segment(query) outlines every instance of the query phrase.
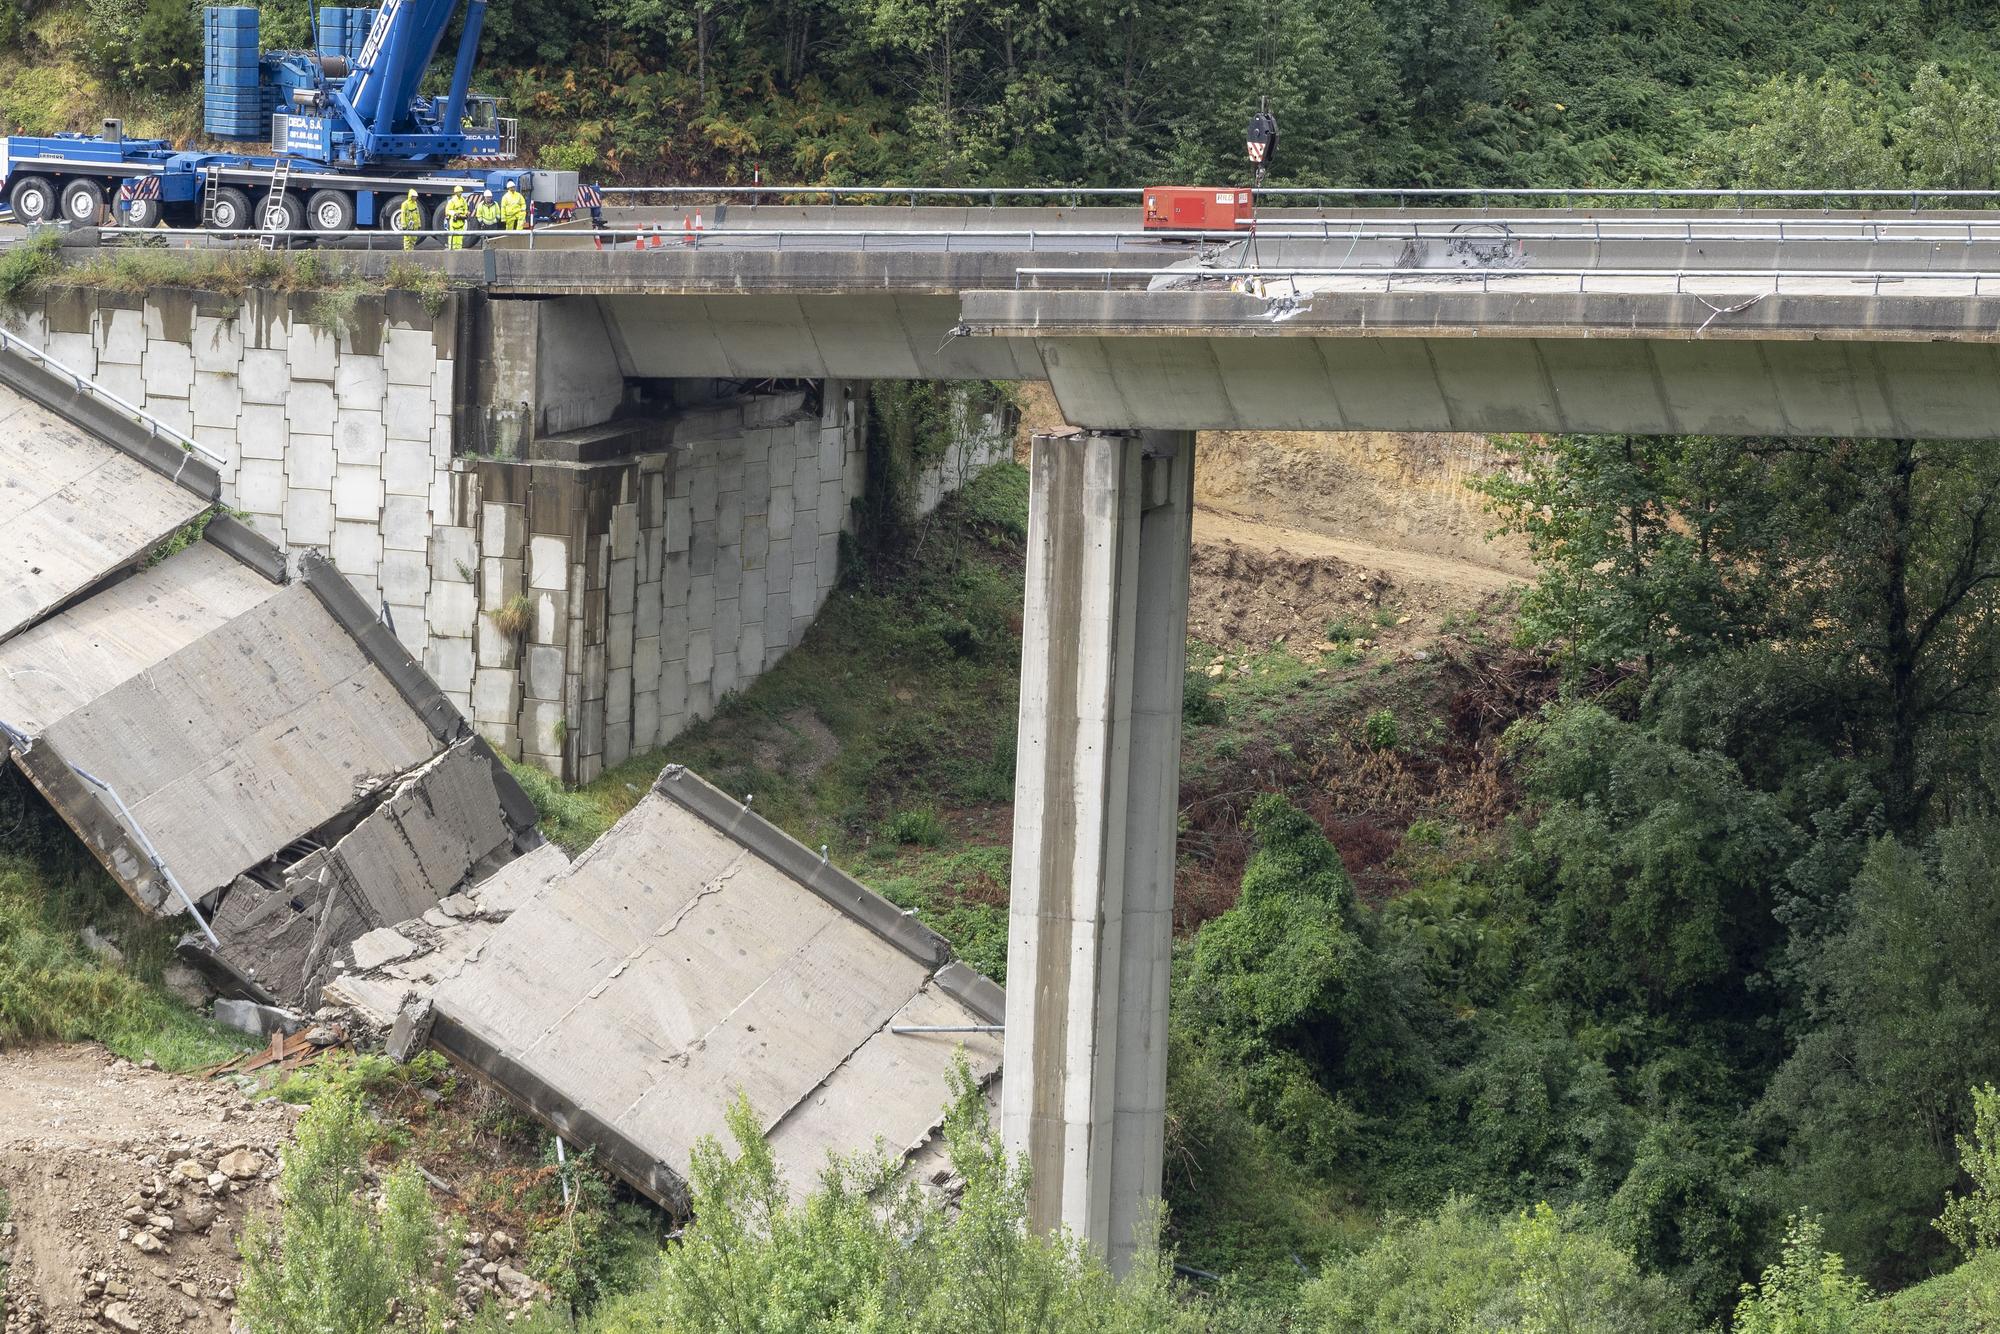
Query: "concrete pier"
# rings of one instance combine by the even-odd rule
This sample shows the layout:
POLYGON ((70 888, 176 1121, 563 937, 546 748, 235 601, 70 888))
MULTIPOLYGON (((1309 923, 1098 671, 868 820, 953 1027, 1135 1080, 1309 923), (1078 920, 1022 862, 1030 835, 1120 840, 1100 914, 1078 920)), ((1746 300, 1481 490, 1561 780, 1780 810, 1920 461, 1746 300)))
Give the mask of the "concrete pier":
POLYGON ((1120 1273, 1132 1260, 1135 1229, 1160 1190, 1163 1152, 1168 986, 1194 453, 1191 432, 1133 431, 1034 437, 1011 900, 1002 1130, 1009 1152, 1027 1154, 1032 1172, 1029 1219, 1038 1229, 1068 1228, 1096 1245, 1120 1273))

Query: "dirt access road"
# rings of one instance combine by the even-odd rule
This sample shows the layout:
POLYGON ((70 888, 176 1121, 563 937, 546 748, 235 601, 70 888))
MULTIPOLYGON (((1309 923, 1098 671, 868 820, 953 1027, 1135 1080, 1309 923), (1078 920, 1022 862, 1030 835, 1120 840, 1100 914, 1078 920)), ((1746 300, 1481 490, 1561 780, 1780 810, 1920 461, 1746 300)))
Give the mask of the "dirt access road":
POLYGON ((142 1069, 93 1045, 9 1046, 0 1051, 0 1217, 0 1253, 12 1256, 0 1273, 0 1327, 8 1334, 67 1334, 71 1331, 228 1331, 238 1270, 235 1242, 247 1214, 273 1208, 279 1147, 291 1133, 292 1111, 276 1102, 253 1103, 235 1086, 142 1069))

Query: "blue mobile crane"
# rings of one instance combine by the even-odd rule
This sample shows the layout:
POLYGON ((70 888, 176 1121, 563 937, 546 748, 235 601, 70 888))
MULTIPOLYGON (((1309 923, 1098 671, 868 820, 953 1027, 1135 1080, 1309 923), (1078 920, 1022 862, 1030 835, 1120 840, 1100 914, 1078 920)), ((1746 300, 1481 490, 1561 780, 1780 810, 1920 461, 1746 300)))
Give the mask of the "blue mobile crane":
POLYGON ((517 183, 537 223, 567 219, 579 205, 595 210, 602 200, 571 171, 513 169, 516 122, 499 117, 496 100, 469 92, 487 0, 463 0, 464 15, 448 89, 441 95, 423 95, 420 86, 462 0, 386 0, 380 11, 322 8, 315 13, 316 50, 258 51, 256 9, 218 6, 205 10, 205 127, 212 138, 243 140, 269 138, 269 149, 178 149, 166 140, 126 138, 117 120, 105 120, 100 135, 0 136, 0 187, 18 222, 98 223, 111 205, 129 226, 205 226, 220 230, 302 230, 335 232, 378 225, 401 231, 404 199, 416 190, 427 228, 443 229, 445 204, 457 186, 501 196, 509 181, 517 183))

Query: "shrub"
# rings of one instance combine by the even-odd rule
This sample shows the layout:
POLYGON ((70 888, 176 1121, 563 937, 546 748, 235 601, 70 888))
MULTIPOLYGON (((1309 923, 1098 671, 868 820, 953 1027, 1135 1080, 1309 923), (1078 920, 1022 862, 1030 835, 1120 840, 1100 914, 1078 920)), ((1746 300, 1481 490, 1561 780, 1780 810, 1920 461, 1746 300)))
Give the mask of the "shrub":
POLYGON ((1371 748, 1377 750, 1394 749, 1400 738, 1400 726, 1397 716, 1391 709, 1383 708, 1368 714, 1363 725, 1364 739, 1371 748))
POLYGON ((1379 1241, 1349 1260, 1332 1265, 1304 1290, 1302 1329, 1324 1334, 1387 1330, 1470 1330, 1578 1334, 1635 1334, 1693 1330, 1693 1317, 1658 1277, 1641 1276, 1630 1255, 1544 1203, 1503 1223, 1480 1214, 1469 1200, 1455 1196, 1432 1218, 1392 1223, 1379 1241))
POLYGON ((421 1177, 412 1167, 395 1171, 384 1181, 380 1217, 369 1203, 364 1155, 374 1135, 357 1095, 347 1094, 315 1100, 299 1123, 295 1143, 285 1150, 278 1223, 253 1217, 239 1242, 244 1266, 237 1314, 254 1334, 372 1334, 413 1317, 420 1327, 440 1328, 450 1312, 451 1260, 457 1251, 440 1230, 421 1177))
POLYGON ((935 811, 929 808, 917 808, 896 813, 885 826, 885 836, 897 843, 931 847, 940 845, 945 841, 948 831, 944 822, 935 811))
POLYGON ((694 1219, 678 1245, 662 1253, 653 1284, 601 1306, 587 1326, 594 1331, 671 1330, 678 1334, 736 1334, 740 1331, 893 1330, 901 1334, 963 1334, 986 1329, 1048 1334, 1208 1330, 1210 1308, 1174 1283, 1168 1258, 1146 1247, 1127 1279, 1115 1281, 1085 1244, 1066 1234, 1040 1236, 1025 1226, 1026 1174, 993 1135, 983 1097, 961 1059, 951 1075, 953 1100, 943 1126, 953 1170, 966 1184, 956 1207, 948 1207, 914 1185, 891 1186, 892 1165, 878 1158, 831 1162, 804 1203, 794 1202, 747 1100, 739 1098, 726 1117, 737 1148, 733 1157, 709 1137, 694 1150, 690 1176, 694 1219))
POLYGON ((1975 1123, 1973 1137, 1958 1136, 1957 1144, 1964 1173, 1974 1183, 1972 1193, 1952 1196, 1934 1226, 1969 1259, 2000 1247, 2000 1092, 1989 1082, 1971 1090, 1975 1123))
POLYGON ((1187 670, 1185 677, 1182 705, 1183 723, 1193 726, 1216 725, 1227 720, 1227 706, 1213 691, 1213 683, 1205 671, 1187 670))

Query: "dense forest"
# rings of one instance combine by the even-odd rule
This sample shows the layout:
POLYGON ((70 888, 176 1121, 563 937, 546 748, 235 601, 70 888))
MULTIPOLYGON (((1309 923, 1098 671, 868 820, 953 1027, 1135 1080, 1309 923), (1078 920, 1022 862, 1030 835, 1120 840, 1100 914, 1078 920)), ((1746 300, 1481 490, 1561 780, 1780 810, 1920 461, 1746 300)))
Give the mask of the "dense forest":
MULTIPOLYGON (((1820 118, 1797 126, 1818 184, 1981 186, 1994 184, 1989 87, 2000 58, 1992 7, 1963 0, 1732 0, 1001 0, 522 0, 491 6, 485 25, 483 84, 506 97, 545 162, 624 182, 737 181, 938 184, 1117 184, 1233 178, 1242 171, 1241 127, 1262 98, 1278 113, 1285 133, 1273 180, 1313 185, 1553 185, 1776 184, 1785 173, 1769 142, 1733 142, 1806 98, 1820 118)), ((66 95, 50 64, 78 48, 105 87, 140 95, 139 121, 187 99, 200 80, 198 6, 186 0, 0 0, 0 46, 21 52, 21 79, 0 82, 5 114, 34 128, 93 128, 92 107, 66 95)), ((307 0, 266 0, 266 43, 305 43, 307 0)))

